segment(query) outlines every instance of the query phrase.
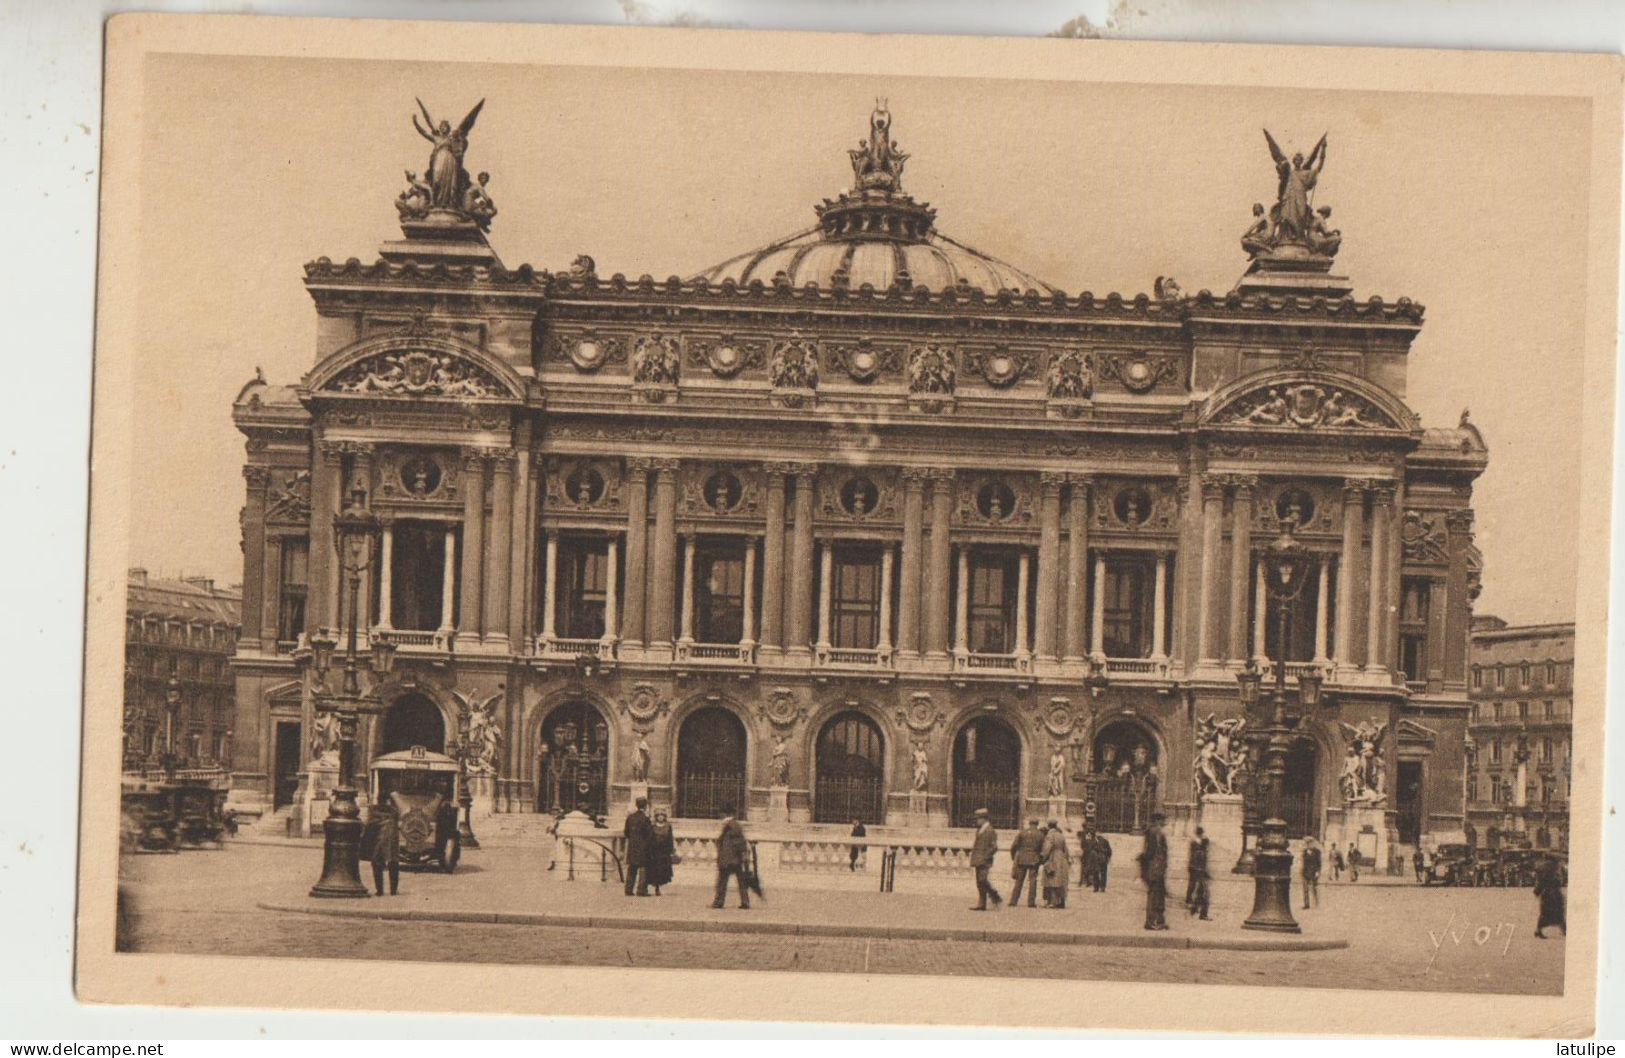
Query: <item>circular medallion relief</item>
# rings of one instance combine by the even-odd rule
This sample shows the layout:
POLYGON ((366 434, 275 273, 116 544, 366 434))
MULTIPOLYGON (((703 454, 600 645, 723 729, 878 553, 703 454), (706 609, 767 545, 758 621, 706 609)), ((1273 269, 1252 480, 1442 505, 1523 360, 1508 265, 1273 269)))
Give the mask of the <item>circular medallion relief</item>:
POLYGON ((590 506, 599 502, 605 493, 605 482, 601 472, 590 466, 579 466, 566 477, 565 486, 568 500, 579 506, 590 506))
POLYGON ((841 505, 847 513, 856 517, 864 517, 873 513, 878 503, 878 489, 868 477, 856 476, 847 480, 841 491, 841 505))
POLYGON ((989 353, 981 360, 982 373, 985 379, 990 385, 1001 388, 1007 387, 1017 382, 1022 372, 1022 362, 1006 348, 1000 347, 989 353))
POLYGON ((1313 497, 1301 488, 1288 488, 1282 490, 1277 497, 1275 508, 1277 519, 1284 524, 1289 522, 1296 528, 1306 527, 1312 522, 1315 511, 1315 503, 1313 497))
POLYGON ((1140 526, 1150 517, 1152 500, 1149 490, 1141 486, 1127 486, 1118 491, 1113 500, 1113 509, 1118 521, 1127 526, 1140 526))
POLYGON ((982 486, 977 495, 977 508, 982 517, 993 522, 1005 521, 1014 511, 1015 499, 1013 491, 1001 481, 991 481, 982 486))
POLYGON ((720 471, 711 475, 704 484, 703 493, 706 504, 712 511, 718 514, 729 513, 738 507, 742 494, 742 488, 737 476, 728 471, 720 471))
POLYGON ((595 337, 580 338, 570 349, 570 358, 578 369, 585 371, 596 371, 607 359, 609 350, 605 342, 595 337))
POLYGON ((442 476, 438 463, 428 456, 417 456, 407 460, 400 466, 400 475, 402 487, 408 494, 418 497, 426 497, 437 491, 441 482, 442 476))

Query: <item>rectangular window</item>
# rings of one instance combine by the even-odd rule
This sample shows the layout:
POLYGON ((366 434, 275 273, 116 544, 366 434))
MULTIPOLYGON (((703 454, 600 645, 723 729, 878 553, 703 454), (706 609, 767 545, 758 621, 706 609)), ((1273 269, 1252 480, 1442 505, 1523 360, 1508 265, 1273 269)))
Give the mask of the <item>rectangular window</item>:
POLYGON ((1522 688, 1527 689, 1530 685, 1531 667, 1528 663, 1524 663, 1521 667, 1520 674, 1520 684, 1522 688))
POLYGON ((694 603, 694 634, 697 642, 718 644, 737 643, 743 638, 744 592, 744 564, 742 551, 737 544, 701 544, 696 553, 694 603))
POLYGON ((881 563, 878 553, 868 548, 836 548, 832 560, 833 591, 831 597, 832 645, 847 649, 875 649, 879 644, 879 620, 881 577, 881 563))
POLYGON ((1491 741, 1491 761, 1498 763, 1502 760, 1502 745, 1499 739, 1491 741))
POLYGON ((1475 691, 1483 688, 1483 673, 1482 669, 1475 667, 1472 672, 1472 684, 1475 691))
POLYGON ((1554 759, 1553 754, 1554 747, 1553 740, 1549 737, 1545 737, 1542 743, 1541 760, 1544 762, 1550 762, 1554 759))
POLYGON ((1504 689, 1505 685, 1505 668, 1498 666, 1495 673, 1495 680, 1494 682, 1496 689, 1504 689))
POLYGON ((1427 629, 1431 598, 1431 582, 1421 578, 1404 578, 1402 582, 1399 647, 1400 666, 1408 682, 1422 682, 1427 678, 1428 655, 1427 629))
POLYGON ((1492 775, 1490 784, 1491 790, 1491 802, 1497 804, 1501 803, 1502 785, 1498 777, 1492 775))
POLYGON ((1466 788, 1468 801, 1478 801, 1478 782, 1476 773, 1467 775, 1467 783, 1466 788))
POLYGON ((1492 704, 1493 716, 1494 720, 1501 720, 1503 717, 1503 703, 1497 701, 1492 704))
POLYGON ((285 537, 282 541, 279 580, 277 638, 279 642, 293 643, 304 630, 308 585, 308 542, 306 538, 285 537))
POLYGON ((561 541, 557 557, 559 588, 557 595, 559 634, 563 639, 596 639, 604 635, 607 576, 607 558, 605 544, 599 540, 567 538, 561 541))
POLYGON ((1555 705, 1553 700, 1545 700, 1543 703, 1543 713, 1544 719, 1550 720, 1555 718, 1555 705))
POLYGON ((1018 573, 1018 558, 1014 554, 1002 552, 982 552, 972 554, 970 568, 968 631, 970 651, 984 654, 1006 654, 1016 652, 1015 614, 1018 573))
POLYGON ((446 570, 446 526, 428 522, 397 521, 391 531, 391 574, 390 623, 396 629, 428 631, 441 627, 446 570))
POLYGON ((1108 657, 1125 659, 1149 657, 1153 649, 1152 637, 1154 572, 1149 562, 1141 559, 1120 558, 1108 560, 1105 565, 1105 584, 1096 590, 1104 590, 1103 611, 1103 648, 1108 657))
POLYGON ((1527 720, 1529 716, 1529 701, 1519 701, 1517 704, 1518 712, 1518 716, 1520 720, 1527 720))

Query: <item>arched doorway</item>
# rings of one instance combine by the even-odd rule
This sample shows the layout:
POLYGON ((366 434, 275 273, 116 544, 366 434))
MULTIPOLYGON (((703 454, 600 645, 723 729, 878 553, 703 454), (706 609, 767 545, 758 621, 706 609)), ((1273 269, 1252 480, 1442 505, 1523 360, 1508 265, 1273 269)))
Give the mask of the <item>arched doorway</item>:
POLYGON ((1092 741, 1089 795, 1095 806, 1095 824, 1102 832, 1141 833, 1158 803, 1161 780, 1158 742, 1148 728, 1138 721, 1126 718, 1109 721, 1100 728, 1092 741))
POLYGON ((675 809, 677 816, 691 818, 717 818, 725 807, 732 807, 742 819, 746 812, 747 735, 743 724, 731 711, 719 707, 707 707, 694 712, 682 721, 678 737, 677 770, 675 809))
POLYGON ((1022 811, 1022 756, 1019 736, 1009 724, 995 716, 982 716, 969 721, 956 735, 953 752, 953 771, 952 826, 975 826, 975 809, 986 808, 995 827, 1011 828, 1018 825, 1022 811))
POLYGON ((381 738, 381 754, 407 750, 419 745, 435 753, 445 753, 446 733, 444 719, 438 706, 426 696, 416 693, 409 693, 397 699, 384 713, 381 738))
POLYGON ((607 813, 609 741, 608 726, 599 711, 587 700, 575 700, 559 705, 546 716, 542 724, 538 754, 537 809, 543 812, 580 810, 597 817, 607 813))
POLYGON ((1298 738, 1287 752, 1282 787, 1282 813, 1289 839, 1298 839, 1311 834, 1319 835, 1318 747, 1312 738, 1298 738))
POLYGON ((815 749, 816 771, 814 786, 814 822, 849 823, 855 819, 867 824, 882 823, 884 818, 884 738, 877 724, 862 713, 849 710, 836 714, 820 730, 815 749))

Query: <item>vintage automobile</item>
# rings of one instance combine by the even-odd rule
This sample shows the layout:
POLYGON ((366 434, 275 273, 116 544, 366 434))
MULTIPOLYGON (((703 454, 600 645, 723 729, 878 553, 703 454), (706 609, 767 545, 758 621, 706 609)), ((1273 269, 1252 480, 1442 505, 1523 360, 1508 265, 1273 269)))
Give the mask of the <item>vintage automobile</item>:
POLYGON ((227 826, 224 807, 227 791, 204 783, 177 781, 126 786, 122 794, 122 810, 126 827, 132 831, 134 848, 144 851, 177 851, 184 847, 223 847, 227 826))
POLYGON ((1501 849, 1496 874, 1496 884, 1508 887, 1532 887, 1534 883, 1535 871, 1540 855, 1532 849, 1501 849))
POLYGON ((435 865, 447 873, 454 871, 460 858, 461 846, 458 828, 457 805, 459 766, 453 758, 414 745, 411 749, 379 756, 371 764, 371 798, 375 804, 387 800, 397 812, 400 847, 400 860, 403 867, 435 865))
POLYGON ((1423 884, 1464 885, 1473 885, 1473 851, 1467 844, 1446 843, 1436 848, 1423 876, 1423 884))

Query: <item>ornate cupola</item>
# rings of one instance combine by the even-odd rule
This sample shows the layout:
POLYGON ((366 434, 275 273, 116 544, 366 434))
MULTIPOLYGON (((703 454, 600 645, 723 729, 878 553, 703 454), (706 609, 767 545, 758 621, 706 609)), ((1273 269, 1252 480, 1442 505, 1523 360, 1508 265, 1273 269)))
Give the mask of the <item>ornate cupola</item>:
POLYGON ((879 100, 870 120, 871 136, 849 152, 854 172, 854 186, 834 200, 826 199, 815 208, 825 237, 862 236, 911 242, 924 242, 933 232, 935 212, 928 204, 916 201, 901 188, 902 171, 909 155, 900 151, 896 142, 890 140, 891 116, 883 100, 879 100))

